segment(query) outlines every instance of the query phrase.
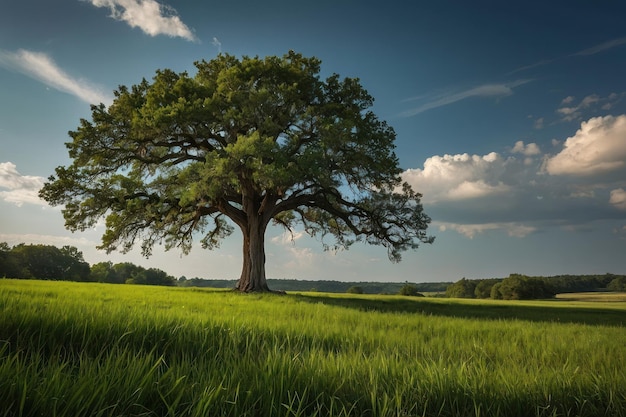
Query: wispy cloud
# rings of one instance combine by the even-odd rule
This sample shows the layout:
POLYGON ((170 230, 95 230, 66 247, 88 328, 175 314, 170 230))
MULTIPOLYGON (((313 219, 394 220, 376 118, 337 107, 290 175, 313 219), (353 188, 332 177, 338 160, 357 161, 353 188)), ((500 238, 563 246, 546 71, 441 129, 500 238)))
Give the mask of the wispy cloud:
POLYGON ((626 37, 622 37, 608 41, 580 51, 571 55, 574 56, 587 56, 596 54, 616 47, 621 45, 626 44, 626 37))
MULTIPOLYGON (((488 98, 496 98, 509 96, 513 94, 514 88, 527 83, 532 80, 518 80, 510 83, 498 84, 486 84, 463 91, 454 93, 444 94, 432 97, 426 102, 419 106, 401 113, 400 116, 405 117, 410 117, 432 109, 452 104, 466 99, 475 97, 488 98)), ((426 98, 425 96, 420 96, 405 100, 408 101, 420 100, 426 98)))
POLYGON ((218 38, 217 37, 213 37, 212 44, 214 46, 217 48, 219 53, 223 52, 222 51, 222 45, 218 38))
POLYGON ((514 237, 522 238, 537 231, 536 227, 513 222, 501 223, 464 224, 449 223, 443 222, 433 222, 435 226, 438 226, 440 231, 444 231, 451 230, 463 235, 472 240, 477 235, 492 230, 504 230, 509 236, 514 237))
POLYGON ((549 64, 556 60, 554 59, 545 59, 547 60, 542 60, 533 64, 527 65, 516 69, 507 73, 506 75, 509 76, 516 73, 528 70, 534 68, 544 66, 549 64))
POLYGON ((110 103, 113 99, 102 92, 102 89, 84 80, 74 78, 61 69, 56 64, 49 56, 44 53, 31 51, 21 49, 15 52, 0 50, 0 66, 13 71, 21 73, 39 81, 50 87, 59 91, 71 94, 86 102, 91 104, 104 103, 110 103))
POLYGON ((509 75, 535 68, 544 66, 565 58, 572 57, 594 55, 607 50, 626 44, 626 37, 622 37, 605 42, 579 51, 571 54, 549 59, 545 59, 532 64, 523 66, 507 73, 509 75))
POLYGON ((172 37, 180 37, 189 41, 199 41, 192 31, 181 19, 177 14, 176 10, 170 6, 161 4, 154 0, 88 0, 93 6, 108 8, 111 12, 111 17, 117 20, 124 21, 133 28, 137 27, 150 36, 165 35, 172 37))
POLYGON ((98 244, 98 242, 91 241, 85 237, 63 236, 36 234, 0 234, 0 242, 5 242, 11 245, 17 245, 22 243, 27 244, 39 244, 59 246, 71 245, 72 246, 92 248, 98 244))

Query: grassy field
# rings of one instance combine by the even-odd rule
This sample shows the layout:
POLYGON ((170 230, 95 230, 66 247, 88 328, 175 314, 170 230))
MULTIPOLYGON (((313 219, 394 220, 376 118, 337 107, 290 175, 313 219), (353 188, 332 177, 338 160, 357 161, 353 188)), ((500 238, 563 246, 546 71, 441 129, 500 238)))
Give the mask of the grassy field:
POLYGON ((583 292, 581 293, 570 293, 558 294, 556 298, 561 300, 576 301, 589 301, 612 302, 626 302, 626 293, 622 292, 583 292))
POLYGON ((626 416, 626 303, 554 300, 529 302, 337 295, 314 293, 279 295, 239 294, 227 291, 139 286, 0 280, 0 416, 511 416, 626 416))

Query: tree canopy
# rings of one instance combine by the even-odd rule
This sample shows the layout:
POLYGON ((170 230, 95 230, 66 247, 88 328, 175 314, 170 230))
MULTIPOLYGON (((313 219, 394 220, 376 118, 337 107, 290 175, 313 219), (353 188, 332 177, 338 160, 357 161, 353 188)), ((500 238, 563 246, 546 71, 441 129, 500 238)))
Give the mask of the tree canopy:
POLYGON ((544 280, 536 277, 530 277, 518 274, 512 274, 499 283, 494 284, 491 291, 491 298, 495 299, 514 300, 540 299, 547 298, 553 298, 556 293, 554 287, 544 280))
POLYGON ((447 287, 446 292, 446 296, 452 298, 475 298, 475 290, 477 285, 476 281, 465 279, 467 278, 463 278, 447 287))
POLYGON ((399 291, 399 295, 408 296, 423 297, 423 294, 419 293, 417 286, 412 284, 406 283, 408 284, 403 285, 399 291))
POLYGON ((266 290, 264 234, 271 222, 291 230, 299 223, 309 235, 319 236, 325 248, 347 248, 357 241, 386 247, 390 261, 400 261, 402 252, 434 240, 425 233, 430 220, 423 210, 419 194, 401 180, 399 162, 394 150, 395 131, 370 110, 374 101, 356 78, 340 78, 336 73, 323 80, 320 76, 320 60, 291 52, 282 57, 238 58, 226 54, 209 61, 195 62, 196 75, 159 69, 151 82, 145 80, 131 87, 119 86, 112 105, 92 105, 92 121, 83 119, 67 144, 72 165, 58 167, 39 194, 52 205, 65 205, 63 213, 68 230, 85 230, 104 217, 107 224, 99 249, 128 251, 138 242, 147 257, 157 243, 167 250, 178 247, 187 254, 197 238, 205 249, 213 249, 238 226, 243 236, 243 266, 237 288, 242 291, 266 290))
POLYGON ((553 298, 557 292, 566 290, 568 284, 586 276, 552 277, 531 277, 519 274, 511 274, 506 278, 498 278, 475 280, 469 280, 464 278, 448 286, 446 290, 446 296, 454 298, 486 298, 510 300, 539 299, 553 298))

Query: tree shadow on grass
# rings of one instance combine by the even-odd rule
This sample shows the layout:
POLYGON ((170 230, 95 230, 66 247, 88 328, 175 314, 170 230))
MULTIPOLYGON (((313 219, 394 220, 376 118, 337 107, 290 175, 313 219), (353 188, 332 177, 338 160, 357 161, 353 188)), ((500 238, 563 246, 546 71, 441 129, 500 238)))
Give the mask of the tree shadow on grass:
POLYGON ((581 324, 626 327, 626 311, 619 309, 548 305, 540 306, 519 304, 515 302, 492 303, 488 301, 481 303, 466 303, 453 300, 446 302, 424 298, 401 297, 373 298, 324 296, 320 295, 292 294, 291 296, 302 302, 317 303, 365 311, 420 314, 438 316, 492 320, 520 320, 538 322, 577 323, 581 324))

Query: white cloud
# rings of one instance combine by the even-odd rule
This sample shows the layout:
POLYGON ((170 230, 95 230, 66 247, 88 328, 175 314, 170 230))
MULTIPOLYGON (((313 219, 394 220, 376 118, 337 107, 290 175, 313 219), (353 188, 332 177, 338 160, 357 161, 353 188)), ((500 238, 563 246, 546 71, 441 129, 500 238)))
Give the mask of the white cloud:
POLYGON ((52 59, 44 53, 30 51, 21 49, 16 52, 12 52, 0 50, 0 65, 8 69, 19 72, 41 82, 50 87, 59 91, 71 94, 86 102, 91 104, 108 103, 112 101, 111 97, 103 93, 102 89, 84 80, 74 78, 58 67, 52 59))
POLYGON ((516 73, 543 66, 547 65, 555 61, 555 59, 545 59, 547 60, 542 60, 532 64, 523 66, 509 72, 505 75, 511 75, 516 73))
POLYGON ((580 118, 582 114, 582 110, 586 109, 596 103, 600 101, 600 97, 595 94, 585 97, 578 105, 572 106, 567 106, 575 101, 573 96, 569 96, 562 100, 563 107, 558 108, 556 112, 563 116, 561 117, 565 121, 572 121, 580 118))
POLYGON ((594 190, 589 188, 581 187, 580 188, 574 187, 575 189, 569 195, 569 197, 574 198, 595 198, 596 194, 594 190))
POLYGON ((479 198, 495 194, 505 193, 510 188, 501 183, 494 185, 487 184, 484 180, 476 180, 472 181, 464 181, 456 186, 456 187, 448 191, 447 196, 450 200, 461 200, 479 198))
POLYGON ((434 222, 434 225, 438 226, 440 231, 454 230, 472 240, 476 235, 481 234, 487 231, 492 231, 501 230, 510 235, 508 236, 522 238, 536 231, 536 227, 511 222, 503 223, 493 223, 471 224, 463 224, 440 222, 434 222))
POLYGON ((514 146, 512 150, 513 153, 518 153, 522 154, 526 156, 533 156, 541 154, 540 149, 536 143, 530 143, 525 145, 523 141, 517 141, 514 146))
MULTIPOLYGON (((532 80, 518 80, 513 82, 505 84, 487 84, 476 87, 460 92, 440 95, 433 97, 427 102, 419 106, 401 113, 401 117, 408 117, 416 115, 425 111, 444 106, 463 100, 474 97, 493 98, 497 98, 509 96, 513 94, 513 88, 522 85, 532 80)), ((426 96, 420 96, 406 100, 409 101, 422 99, 426 96)))
POLYGON ((505 162, 497 153, 493 152, 483 156, 464 154, 437 156, 430 157, 424 163, 424 169, 408 169, 403 174, 403 179, 424 195, 424 202, 435 203, 442 201, 454 201, 480 198, 496 194, 502 194, 508 191, 509 187, 498 180, 499 174, 503 169, 505 162))
POLYGON ((47 206, 46 202, 38 197, 38 193, 45 181, 44 177, 32 176, 25 176, 20 174, 17 170, 15 164, 8 162, 0 163, 0 188, 8 189, 8 191, 0 191, 0 198, 6 202, 21 206, 25 203, 38 205, 47 206))
POLYGON ((282 270, 291 271, 310 268, 316 263, 315 260, 316 256, 313 252, 311 248, 303 248, 292 247, 285 249, 287 250, 288 258, 289 260, 281 265, 282 270))
POLYGON ((270 239, 272 243, 285 246, 292 245, 298 240, 307 235, 304 231, 296 231, 292 232, 286 231, 281 234, 277 236, 275 236, 270 239))
POLYGON ((172 37, 180 37, 190 41, 197 41, 196 37, 190 28, 182 22, 175 9, 169 6, 161 4, 154 0, 89 0, 91 4, 97 7, 105 7, 110 9, 112 18, 125 22, 133 28, 137 27, 150 36, 165 35, 172 37))
POLYGON ((614 208, 626 209, 626 167, 626 115, 622 116, 590 119, 572 138, 556 143, 563 150, 554 156, 542 154, 538 144, 519 141, 502 154, 493 152, 482 155, 463 154, 435 156, 426 159, 422 168, 408 169, 401 176, 421 195, 425 210, 442 230, 452 230, 470 238, 490 230, 501 230, 514 237, 524 237, 540 228, 553 227, 574 227, 580 231, 580 226, 599 220, 615 218, 614 208), (612 198, 607 202, 610 189, 612 198))
POLYGON ((214 46, 217 48, 218 48, 218 52, 221 53, 222 51, 222 45, 218 38, 217 37, 213 37, 212 44, 214 46))
POLYGON ((512 75, 512 74, 528 70, 534 68, 544 66, 568 57, 583 56, 587 56, 594 55, 601 52, 626 44, 626 37, 614 39, 574 53, 567 56, 563 56, 550 59, 545 59, 535 63, 518 68, 508 73, 507 75, 512 75))
POLYGON ((525 156, 524 161, 524 165, 530 166, 534 164, 535 160, 533 157, 541 154, 541 151, 539 147, 536 143, 532 143, 526 144, 522 141, 517 141, 511 151, 514 154, 521 154, 525 156))
POLYGON ((593 94, 588 96, 584 97, 579 106, 583 108, 587 108, 596 103, 600 101, 600 97, 596 94, 593 94))
POLYGON ((593 176, 609 172, 624 171, 626 167, 626 115, 621 115, 616 117, 610 116, 592 118, 582 124, 576 134, 565 141, 563 150, 546 161, 545 168, 550 175, 593 176))
POLYGON ((596 110, 599 108, 603 110, 609 110, 624 96, 624 92, 620 94, 612 93, 604 98, 596 94, 592 94, 585 97, 577 104, 575 104, 575 97, 571 96, 564 98, 561 102, 561 107, 557 108, 557 113, 561 116, 561 120, 568 122, 580 120, 586 110, 596 110))
POLYGON ((615 189, 610 192, 610 198, 609 203, 618 209, 622 210, 626 210, 626 190, 622 188, 618 188, 620 189, 615 189))
POLYGON ((38 244, 51 245, 59 247, 66 246, 66 245, 80 247, 93 247, 97 245, 97 243, 85 238, 80 238, 69 236, 46 235, 36 234, 0 234, 0 242, 6 242, 10 245, 14 246, 21 243, 30 244, 38 244))
POLYGON ((279 270, 286 271, 309 269, 315 266, 317 256, 311 248, 305 247, 297 247, 295 242, 308 235, 303 231, 294 231, 293 233, 286 231, 281 234, 270 239, 271 242, 279 247, 279 252, 268 254, 273 257, 273 266, 279 270))
POLYGON ((617 47, 621 45, 626 44, 626 37, 622 37, 602 43, 603 44, 596 45, 590 48, 585 49, 573 54, 572 56, 587 56, 592 55, 617 47))

